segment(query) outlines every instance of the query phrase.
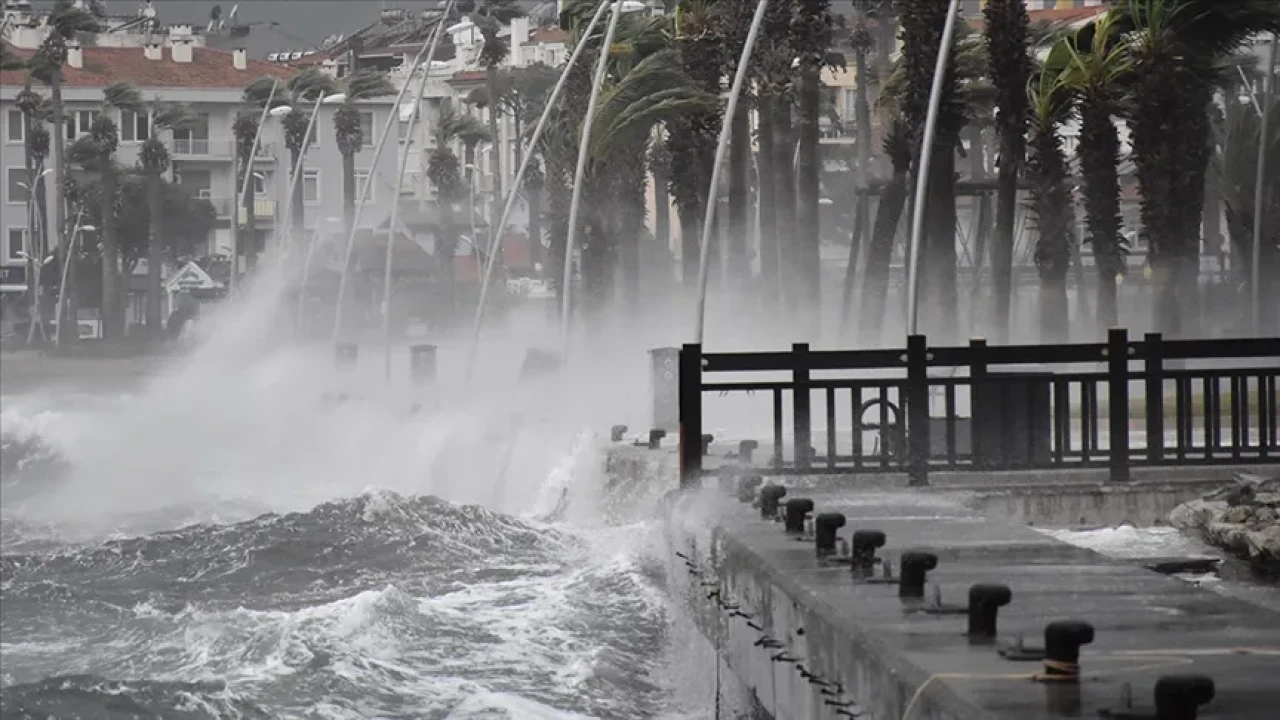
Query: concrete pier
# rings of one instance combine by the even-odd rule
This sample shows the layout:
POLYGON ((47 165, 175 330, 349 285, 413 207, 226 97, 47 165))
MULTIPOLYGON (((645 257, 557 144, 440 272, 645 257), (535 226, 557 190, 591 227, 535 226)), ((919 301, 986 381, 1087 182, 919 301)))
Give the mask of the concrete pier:
MULTIPOLYGON (((849 717, 889 720, 1096 717, 1110 710, 1155 718, 1155 685, 1164 676, 1210 677, 1217 689, 1198 714, 1201 718, 1273 718, 1280 696, 1280 613, 1198 588, 1189 583, 1054 540, 1020 523, 1006 508, 1035 506, 1037 494, 1028 478, 1021 479, 1026 502, 988 480, 986 489, 971 482, 921 490, 893 487, 893 479, 881 479, 882 487, 856 490, 791 487, 786 498, 812 498, 814 515, 842 512, 847 522, 837 535, 847 541, 855 530, 881 530, 888 541, 876 552, 898 572, 905 552, 926 552, 937 557, 937 566, 927 572, 924 600, 900 599, 898 583, 869 583, 854 577, 850 566, 818 557, 812 535, 799 539, 726 491, 705 490, 672 496, 666 512, 671 588, 735 677, 769 715, 780 720, 822 720, 849 717), (1079 649, 1079 682, 1035 680, 1047 667, 1039 660, 1016 662, 1001 657, 995 644, 970 642, 967 615, 923 613, 939 592, 943 605, 967 606, 971 586, 996 583, 1010 588, 1012 602, 998 609, 997 634, 1001 644, 1021 635, 1026 647, 1043 647, 1046 625, 1073 620, 1091 624, 1096 637, 1079 649)), ((634 472, 675 487, 676 475, 664 452, 618 447, 609 455, 612 473, 634 472)), ((1195 494, 1195 482, 1164 478, 1150 484, 1156 492, 1127 487, 1127 502, 1149 507, 1154 496, 1195 494)), ((1088 480, 1058 481, 1039 490, 1041 499, 1100 492, 1088 480)))

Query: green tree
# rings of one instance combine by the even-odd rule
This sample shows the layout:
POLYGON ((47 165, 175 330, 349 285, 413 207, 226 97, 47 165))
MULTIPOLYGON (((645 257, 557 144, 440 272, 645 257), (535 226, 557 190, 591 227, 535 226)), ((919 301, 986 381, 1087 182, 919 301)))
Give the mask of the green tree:
POLYGON ((439 104, 433 128, 434 146, 427 157, 426 175, 434 187, 440 215, 440 235, 437 239, 435 255, 446 280, 452 311, 456 311, 456 280, 453 260, 459 240, 460 226, 457 218, 458 204, 466 195, 466 187, 463 182, 462 165, 452 148, 457 141, 471 147, 490 138, 489 131, 478 119, 457 110, 450 99, 446 98, 439 104))
POLYGON ((1101 334, 1118 323, 1117 283, 1125 272, 1128 247, 1121 233, 1120 182, 1118 169, 1121 149, 1119 131, 1116 123, 1124 90, 1122 83, 1130 68, 1126 47, 1116 41, 1110 29, 1111 16, 1105 15, 1096 22, 1096 32, 1077 32, 1064 39, 1061 52, 1065 54, 1064 83, 1076 96, 1080 122, 1080 133, 1077 146, 1085 210, 1086 238, 1092 249, 1098 274, 1097 332, 1101 334))
POLYGON ((99 197, 102 204, 101 221, 98 230, 101 246, 101 266, 102 276, 100 313, 104 339, 119 339, 124 329, 124 300, 116 229, 117 217, 109 209, 115 206, 118 169, 114 157, 119 144, 119 129, 112 116, 117 109, 138 113, 144 111, 139 91, 130 82, 114 84, 103 89, 103 100, 87 134, 76 140, 69 150, 69 158, 86 170, 97 175, 101 186, 99 197))
POLYGON ((831 64, 830 53, 833 35, 830 0, 798 0, 792 24, 793 44, 797 51, 799 125, 797 135, 796 225, 793 232, 794 252, 796 259, 796 293, 805 317, 816 318, 821 296, 820 247, 820 183, 821 161, 818 142, 821 113, 822 84, 820 77, 823 67, 831 64))
POLYGON ((998 182, 994 236, 992 247, 992 269, 995 298, 995 315, 993 319, 997 337, 1003 342, 1009 338, 1015 220, 1018 190, 1018 177, 1025 161, 1028 118, 1028 84, 1032 70, 1029 54, 1029 17, 1024 0, 989 0, 983 10, 991 81, 995 84, 997 114, 995 122, 999 141, 998 182))
MULTIPOLYGON (((65 146, 63 103, 61 88, 62 72, 68 56, 68 43, 82 33, 94 33, 102 29, 98 19, 69 0, 57 0, 46 21, 49 32, 30 62, 31 74, 50 88, 51 122, 55 129, 52 135, 53 160, 52 185, 60 189, 65 187, 67 158, 65 146)), ((74 274, 75 265, 70 256, 70 241, 66 219, 66 203, 55 201, 53 231, 57 239, 61 263, 73 262, 66 287, 59 290, 69 294, 66 302, 59 305, 71 317, 75 317, 74 274)), ((59 322, 57 332, 60 345, 78 341, 78 331, 68 330, 76 324, 59 322)))
POLYGON ((50 135, 46 125, 51 115, 49 104, 45 98, 33 90, 29 76, 23 90, 15 97, 15 105, 22 115, 24 127, 24 158, 29 196, 27 203, 27 222, 29 242, 27 265, 28 290, 32 321, 28 333, 28 343, 33 342, 37 327, 43 335, 42 315, 39 304, 39 291, 43 262, 49 242, 43 227, 46 194, 43 174, 50 147, 50 135))
MULTIPOLYGON (((501 67, 510 54, 509 37, 500 36, 501 29, 513 19, 525 15, 515 0, 480 0, 472 16, 472 20, 481 33, 482 43, 479 60, 486 70, 486 88, 488 97, 495 100, 501 98, 502 73, 501 67)), ((501 102, 489 103, 488 122, 489 135, 494 143, 498 143, 492 160, 493 168, 493 197, 498 200, 492 203, 491 230, 495 237, 502 229, 496 227, 502 208, 503 189, 502 164, 505 151, 500 130, 500 120, 504 107, 501 102)))
POLYGON ((1072 114, 1071 92, 1063 79, 1060 64, 1051 59, 1034 78, 1027 91, 1031 119, 1027 176, 1030 183, 1030 206, 1036 218, 1038 235, 1035 258, 1041 281, 1039 306, 1041 338, 1045 343, 1062 343, 1068 340, 1068 310, 1066 279, 1071 260, 1074 213, 1068 166, 1061 135, 1061 126, 1072 114))
MULTIPOLYGON (((165 174, 171 165, 171 159, 165 139, 161 137, 189 120, 191 114, 184 105, 162 101, 157 98, 150 106, 150 132, 139 151, 139 166, 143 176, 148 218, 146 320, 147 330, 154 338, 162 327, 162 273, 166 238, 165 215, 163 203, 165 174)), ((130 266, 126 259, 126 268, 130 266)))
MULTIPOLYGON (((359 102, 366 100, 395 93, 396 89, 382 72, 371 70, 360 70, 348 77, 345 83, 345 100, 334 113, 334 123, 337 146, 342 159, 343 209, 347 233, 351 231, 350 225, 353 221, 357 194, 355 174, 355 155, 364 144, 365 138, 360 122, 359 102)), ((369 182, 373 181, 374 170, 370 169, 369 182)), ((393 200, 398 203, 399 198, 393 200)))

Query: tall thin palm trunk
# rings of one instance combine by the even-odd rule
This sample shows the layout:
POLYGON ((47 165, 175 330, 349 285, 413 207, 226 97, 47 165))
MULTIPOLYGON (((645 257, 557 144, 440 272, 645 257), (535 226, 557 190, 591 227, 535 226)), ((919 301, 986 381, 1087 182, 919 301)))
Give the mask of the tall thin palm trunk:
POLYGON ((164 218, 163 214, 162 193, 163 179, 159 173, 147 173, 146 182, 147 199, 149 214, 150 240, 148 244, 147 267, 146 321, 148 333, 153 338, 159 336, 162 323, 162 308, 161 287, 163 259, 164 218))
POLYGON ((732 120, 729 164, 728 201, 728 258, 730 282, 731 286, 743 286, 749 277, 750 269, 748 256, 749 242, 748 208, 749 202, 748 173, 752 140, 750 132, 750 109, 746 103, 741 103, 738 107, 732 120))
POLYGON ((804 313, 814 312, 814 319, 820 302, 821 279, 820 274, 820 159, 818 151, 819 127, 821 112, 821 85, 817 69, 801 73, 799 101, 798 154, 796 186, 796 216, 794 245, 798 274, 798 295, 804 313))
POLYGON ((51 176, 54 188, 53 215, 53 235, 57 240, 58 253, 61 265, 70 264, 65 273, 66 281, 65 286, 59 288, 60 297, 66 298, 59 304, 65 317, 57 317, 57 341, 61 346, 78 341, 78 327, 74 288, 76 280, 76 266, 71 247, 73 239, 68 235, 66 225, 67 221, 64 197, 66 151, 65 142, 65 125, 60 70, 51 74, 49 82, 53 129, 52 134, 53 155, 54 159, 51 176))
POLYGON ((119 339, 123 330, 123 302, 119 264, 119 251, 116 228, 115 205, 117 190, 117 180, 110 155, 100 158, 102 166, 101 187, 100 229, 101 249, 102 292, 100 313, 104 339, 119 339))
POLYGON ((760 241, 759 246, 762 287, 761 296, 772 300, 767 303, 775 306, 780 300, 777 296, 779 274, 776 175, 776 152, 774 127, 776 116, 776 97, 770 93, 760 93, 757 109, 758 119, 757 188, 759 207, 760 241))
POLYGON ((779 300, 779 308, 794 308, 797 302, 798 266, 795 260, 794 249, 796 241, 796 200, 795 145, 792 129, 792 109, 789 96, 784 94, 779 97, 774 109, 775 171, 774 192, 776 215, 777 239, 780 261, 782 296, 779 300))

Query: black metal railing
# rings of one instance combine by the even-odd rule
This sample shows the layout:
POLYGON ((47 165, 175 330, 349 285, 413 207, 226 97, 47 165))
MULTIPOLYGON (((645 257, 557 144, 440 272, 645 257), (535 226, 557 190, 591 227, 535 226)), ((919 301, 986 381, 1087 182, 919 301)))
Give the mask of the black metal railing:
POLYGON ((979 339, 959 347, 928 347, 925 336, 910 336, 904 350, 812 351, 807 344, 794 344, 789 352, 706 353, 696 344, 683 345, 678 362, 681 482, 696 483, 703 474, 703 393, 771 395, 773 415, 772 459, 761 472, 776 474, 906 472, 914 484, 927 484, 930 470, 990 470, 1106 467, 1113 482, 1127 481, 1132 466, 1280 463, 1280 338, 1201 341, 1165 340, 1157 333, 1132 342, 1124 329, 1111 330, 1106 343, 992 346, 979 339), (707 382, 709 374, 788 372, 783 381, 707 382), (820 443, 814 445, 814 396, 826 420, 820 443), (860 372, 857 377, 823 378, 813 376, 833 371, 860 372), (847 400, 849 418, 843 420, 836 408, 847 400), (1216 366, 1190 368, 1199 361, 1220 361, 1216 366), (790 433, 783 418, 790 401, 790 433), (1131 383, 1143 389, 1131 397, 1131 383), (941 408, 931 413, 932 398, 941 408))

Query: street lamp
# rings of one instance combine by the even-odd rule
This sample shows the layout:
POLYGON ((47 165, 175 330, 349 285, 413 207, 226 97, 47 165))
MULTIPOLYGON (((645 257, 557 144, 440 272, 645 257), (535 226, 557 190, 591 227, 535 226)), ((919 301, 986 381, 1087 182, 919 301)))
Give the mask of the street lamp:
POLYGON ((596 109, 619 19, 623 13, 634 13, 644 9, 643 4, 638 2, 628 3, 624 1, 611 3, 612 10, 593 79, 587 107, 585 112, 572 190, 563 269, 561 320, 561 338, 562 356, 566 356, 568 348, 573 256, 582 186, 590 144, 592 128, 596 109))
POLYGON ((254 160, 258 152, 262 131, 268 117, 280 117, 292 111, 291 107, 286 105, 272 108, 273 102, 281 83, 273 79, 271 89, 260 116, 252 143, 244 179, 232 204, 231 213, 231 263, 228 284, 228 297, 232 297, 235 293, 239 268, 239 209, 243 204, 247 192, 254 160))
MULTIPOLYGON (((66 310, 66 303, 69 292, 67 286, 69 269, 74 261, 77 243, 82 237, 84 232, 93 232, 97 230, 96 226, 81 224, 83 211, 78 216, 63 264, 59 289, 59 295, 55 321, 58 327, 62 327, 66 310)), ((64 332, 57 332, 55 337, 56 346, 60 347, 64 332)))
POLYGON ((320 109, 324 105, 340 104, 346 101, 346 95, 342 93, 335 93, 317 99, 304 134, 299 155, 291 176, 286 202, 282 219, 284 231, 281 235, 282 239, 291 236, 293 231, 292 224, 292 207, 298 184, 303 174, 303 168, 307 152, 320 109))
MULTIPOLYGON (((568 77, 582 53, 594 29, 610 4, 606 1, 600 3, 589 22, 580 34, 578 41, 551 93, 545 103, 543 111, 522 156, 522 161, 508 191, 503 212, 498 224, 500 228, 504 227, 513 209, 516 196, 540 140, 547 121, 554 109, 568 77)), ((487 296, 496 262, 496 257, 500 254, 503 238, 500 232, 495 242, 495 250, 490 255, 486 263, 473 328, 473 335, 466 366, 468 382, 473 368, 483 320, 487 296)))
MULTIPOLYGON (((389 113, 382 133, 375 146, 370 165, 370 171, 361 187, 350 223, 339 285, 332 338, 335 343, 340 336, 343 304, 356 234, 364 204, 367 202, 379 161, 388 138, 393 134, 399 119, 399 110, 411 83, 405 80, 392 106, 394 110, 389 113)), ((409 69, 407 78, 412 78, 425 61, 430 63, 443 33, 443 23, 437 23, 428 40, 424 43, 409 69)), ((442 12, 442 17, 448 18, 455 5, 455 0, 448 0, 442 12)), ((414 100, 416 106, 421 100, 421 93, 414 100)), ((397 205, 400 199, 396 197, 394 201, 397 205)), ((427 64, 428 74, 432 65, 427 64)), ((401 174, 405 171, 402 163, 401 174)), ((427 80, 424 75, 423 86, 427 80)))

